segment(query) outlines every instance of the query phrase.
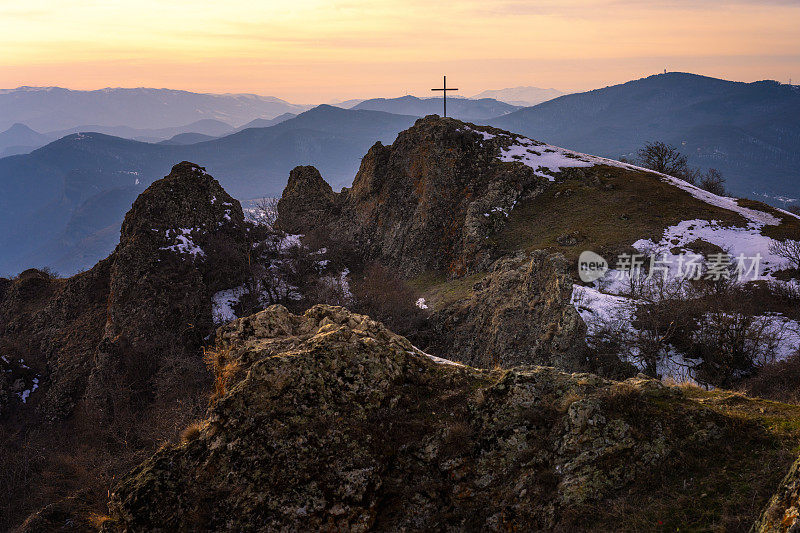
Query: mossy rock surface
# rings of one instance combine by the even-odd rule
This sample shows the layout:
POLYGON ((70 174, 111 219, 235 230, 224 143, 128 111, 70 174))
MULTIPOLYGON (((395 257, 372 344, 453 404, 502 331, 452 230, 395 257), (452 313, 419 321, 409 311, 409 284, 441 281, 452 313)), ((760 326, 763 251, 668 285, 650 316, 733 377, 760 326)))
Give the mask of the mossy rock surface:
POLYGON ((545 366, 489 371, 435 361, 377 322, 339 307, 316 306, 301 316, 277 306, 239 320, 217 330, 218 395, 200 427, 182 444, 165 447, 125 477, 113 490, 105 531, 202 530, 248 531, 367 530, 389 531, 414 530, 746 530, 753 524, 792 462, 800 431, 800 407, 760 401, 729 393, 672 387, 642 377, 616 382, 588 374, 569 374, 545 366))

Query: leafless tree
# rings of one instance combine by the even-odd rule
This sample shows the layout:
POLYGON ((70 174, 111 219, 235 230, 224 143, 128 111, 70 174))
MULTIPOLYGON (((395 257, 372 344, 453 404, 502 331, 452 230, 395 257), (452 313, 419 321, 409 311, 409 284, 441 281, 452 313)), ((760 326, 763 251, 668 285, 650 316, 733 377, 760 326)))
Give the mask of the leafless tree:
POLYGON ((643 167, 665 174, 678 177, 683 177, 687 170, 687 157, 681 154, 676 147, 672 146, 660 141, 647 142, 644 147, 638 151, 639 160, 643 167))
POLYGON ((655 171, 682 179, 714 194, 724 195, 726 191, 724 187, 725 179, 717 169, 710 169, 704 173, 700 169, 689 167, 687 163, 687 157, 679 152, 677 148, 660 141, 654 141, 647 144, 637 152, 641 166, 655 171))
POLYGON ((682 176, 680 176, 683 180, 693 185, 697 185, 703 179, 703 175, 702 171, 698 168, 691 168, 687 167, 682 176))
MULTIPOLYGON (((775 361, 787 339, 786 322, 764 314, 735 280, 735 276, 722 277, 718 280, 686 280, 666 275, 648 276, 642 273, 622 290, 628 299, 606 309, 591 325, 587 341, 597 350, 611 351, 625 361, 636 364, 647 374, 655 377, 664 372, 672 378, 690 379, 702 384, 727 387, 752 374, 758 369, 775 361)), ((734 269, 733 262, 726 267, 734 269)))

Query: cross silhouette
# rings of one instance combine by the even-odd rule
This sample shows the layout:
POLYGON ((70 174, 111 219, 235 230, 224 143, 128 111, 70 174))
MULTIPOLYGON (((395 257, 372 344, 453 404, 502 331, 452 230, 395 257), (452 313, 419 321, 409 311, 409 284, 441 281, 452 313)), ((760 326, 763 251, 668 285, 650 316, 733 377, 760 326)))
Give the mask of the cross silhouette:
POLYGON ((447 88, 446 83, 446 74, 443 78, 443 88, 435 88, 430 90, 435 91, 443 91, 443 105, 444 103, 443 117, 446 117, 446 97, 447 91, 457 91, 457 88, 447 88))

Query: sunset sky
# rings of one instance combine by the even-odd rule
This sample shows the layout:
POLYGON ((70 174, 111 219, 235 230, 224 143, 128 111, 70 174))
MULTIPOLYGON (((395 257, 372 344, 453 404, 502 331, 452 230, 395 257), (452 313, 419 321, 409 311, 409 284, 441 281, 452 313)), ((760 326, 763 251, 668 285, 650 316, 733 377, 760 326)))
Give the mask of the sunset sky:
POLYGON ((534 3, 519 0, 438 2, 409 0, 255 2, 243 0, 205 2, 196 0, 74 0, 69 2, 41 0, 0 1, 0 89, 26 85, 55 85, 79 89, 146 86, 175 88, 207 92, 245 92, 278 96, 300 104, 370 96, 427 95, 445 73, 465 97, 483 90, 528 85, 571 91, 585 90, 626 81, 667 69, 746 81, 765 79, 800 82, 800 0, 738 1, 548 0, 534 3))

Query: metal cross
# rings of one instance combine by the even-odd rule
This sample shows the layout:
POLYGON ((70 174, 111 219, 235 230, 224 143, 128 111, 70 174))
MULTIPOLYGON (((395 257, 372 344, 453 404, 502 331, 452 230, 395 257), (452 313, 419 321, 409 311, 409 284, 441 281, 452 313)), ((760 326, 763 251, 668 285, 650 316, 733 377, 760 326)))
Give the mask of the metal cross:
POLYGON ((444 106, 443 117, 446 117, 446 97, 447 91, 457 91, 457 88, 447 88, 446 83, 446 76, 443 77, 443 88, 435 88, 430 90, 435 91, 443 91, 443 102, 444 106))

